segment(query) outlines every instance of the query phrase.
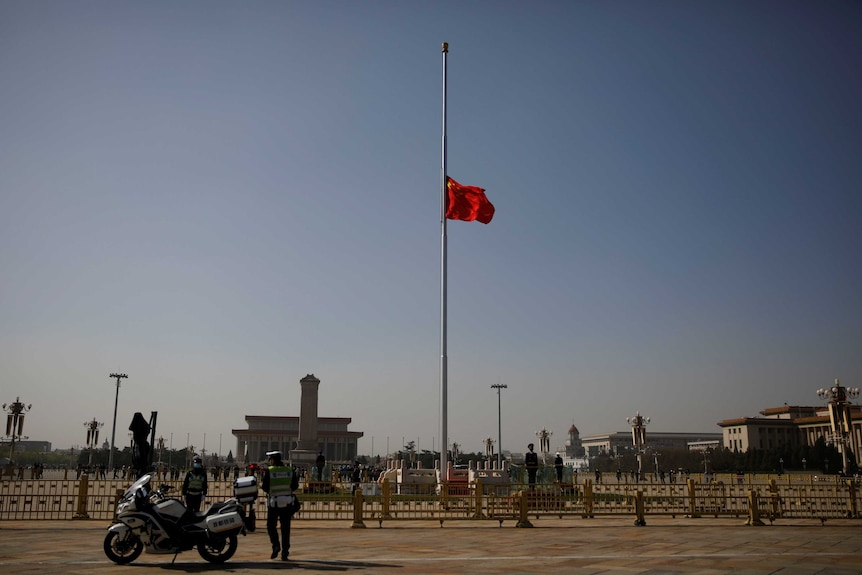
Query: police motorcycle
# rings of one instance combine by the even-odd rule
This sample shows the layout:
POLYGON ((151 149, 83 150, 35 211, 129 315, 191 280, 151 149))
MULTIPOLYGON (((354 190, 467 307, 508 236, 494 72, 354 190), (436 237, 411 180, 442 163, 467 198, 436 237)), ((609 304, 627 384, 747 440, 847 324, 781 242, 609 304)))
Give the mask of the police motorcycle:
POLYGON ((174 554, 174 561, 177 554, 197 547, 198 552, 202 558, 212 563, 223 563, 233 556, 237 548, 239 534, 247 535, 244 506, 257 498, 257 487, 255 478, 249 477, 234 483, 234 497, 222 503, 214 503, 204 512, 197 513, 190 510, 179 500, 165 495, 173 488, 169 485, 162 485, 153 490, 150 485, 151 475, 146 474, 129 487, 117 504, 116 522, 109 527, 103 545, 106 556, 116 564, 128 564, 138 558, 143 551, 154 554, 174 554))

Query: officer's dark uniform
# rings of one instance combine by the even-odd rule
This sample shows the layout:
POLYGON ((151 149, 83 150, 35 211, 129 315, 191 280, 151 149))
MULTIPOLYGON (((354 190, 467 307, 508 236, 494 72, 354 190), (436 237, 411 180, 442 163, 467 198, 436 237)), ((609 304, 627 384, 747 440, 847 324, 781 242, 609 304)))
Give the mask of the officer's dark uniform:
POLYGON ((201 505, 203 499, 207 493, 208 487, 206 472, 203 468, 201 458, 196 456, 192 468, 187 474, 183 482, 182 491, 187 508, 192 511, 199 512, 201 505))
POLYGON ((535 489, 536 477, 539 463, 538 462, 538 454, 533 451, 533 443, 528 445, 529 450, 525 455, 525 464, 528 474, 528 482, 530 485, 530 490, 535 489))
POLYGON ((294 513, 293 498, 293 492, 298 488, 299 476, 291 466, 282 462, 281 452, 273 451, 266 454, 269 460, 269 467, 265 470, 262 480, 262 489, 268 494, 267 501, 267 530, 272 546, 271 560, 277 558, 280 551, 282 560, 288 560, 290 544, 290 522, 294 513), (277 524, 281 521, 281 543, 279 543, 277 524))
POLYGON ((323 474, 326 460, 323 452, 319 452, 319 453, 316 459, 316 467, 318 472, 317 481, 323 481, 323 474))
POLYGON ((557 482, 562 483, 564 466, 563 459, 558 451, 555 458, 554 464, 557 480, 557 482))

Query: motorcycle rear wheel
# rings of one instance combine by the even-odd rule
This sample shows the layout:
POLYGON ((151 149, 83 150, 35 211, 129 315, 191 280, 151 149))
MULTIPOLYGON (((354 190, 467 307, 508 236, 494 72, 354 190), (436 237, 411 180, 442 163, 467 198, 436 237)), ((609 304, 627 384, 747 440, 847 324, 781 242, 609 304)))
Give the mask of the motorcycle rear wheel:
POLYGON ((137 535, 129 534, 126 539, 122 540, 117 532, 109 532, 105 538, 103 546, 106 556, 112 561, 118 564, 126 564, 130 563, 140 556, 143 549, 143 544, 141 540, 137 535))
POLYGON ((204 542, 200 543, 196 546, 201 557, 211 563, 223 563, 231 558, 237 550, 238 544, 237 534, 233 534, 225 536, 212 535, 204 542))

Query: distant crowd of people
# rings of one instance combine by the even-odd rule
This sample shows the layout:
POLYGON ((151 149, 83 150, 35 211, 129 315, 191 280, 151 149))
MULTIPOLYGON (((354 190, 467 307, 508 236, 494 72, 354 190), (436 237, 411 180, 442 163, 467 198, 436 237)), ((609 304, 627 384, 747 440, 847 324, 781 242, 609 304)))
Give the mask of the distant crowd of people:
MULTIPOLYGON (((685 480, 689 479, 691 474, 689 469, 681 469, 677 470, 671 469, 667 471, 660 469, 658 475, 660 483, 674 483, 678 480, 685 480)), ((635 483, 644 480, 644 476, 633 469, 626 472, 618 468, 615 473, 616 481, 621 482, 626 478, 635 483)), ((602 483, 602 472, 596 469, 594 473, 596 483, 602 483)))
POLYGON ((25 467, 20 465, 16 467, 11 461, 2 470, 2 475, 21 480, 25 479, 25 472, 29 471, 29 478, 34 479, 42 479, 44 472, 44 465, 40 463, 36 463, 31 466, 25 467))

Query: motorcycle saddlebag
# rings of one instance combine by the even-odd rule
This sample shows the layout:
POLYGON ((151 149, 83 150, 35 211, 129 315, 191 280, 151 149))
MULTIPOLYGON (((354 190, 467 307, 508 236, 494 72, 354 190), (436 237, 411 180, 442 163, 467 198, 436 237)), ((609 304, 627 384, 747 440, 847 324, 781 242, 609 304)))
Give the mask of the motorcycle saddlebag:
POLYGON ((239 528, 243 526, 243 520, 241 516, 238 512, 234 511, 234 512, 223 513, 207 517, 206 520, 207 529, 211 532, 218 533, 239 528))
POLYGON ((241 503, 252 503, 256 500, 258 493, 257 479, 253 476, 249 476, 245 477, 239 478, 234 481, 234 497, 241 503))

